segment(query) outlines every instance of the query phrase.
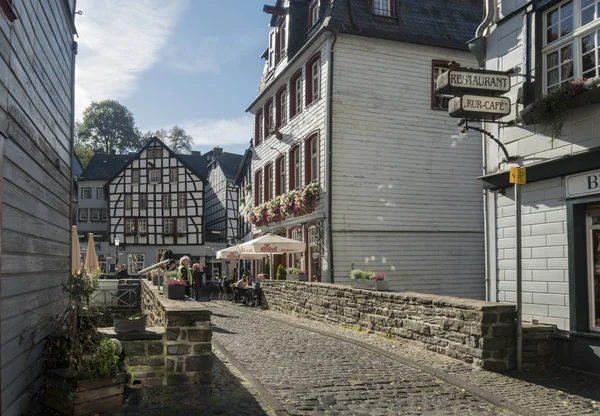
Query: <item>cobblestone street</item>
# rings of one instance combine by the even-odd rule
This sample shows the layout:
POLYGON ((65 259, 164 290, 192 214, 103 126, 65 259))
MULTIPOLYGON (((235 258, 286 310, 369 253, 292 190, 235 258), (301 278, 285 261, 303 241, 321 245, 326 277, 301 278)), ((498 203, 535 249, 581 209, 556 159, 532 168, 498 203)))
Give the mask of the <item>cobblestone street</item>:
POLYGON ((213 339, 233 355, 268 391, 271 396, 281 403, 289 414, 383 415, 388 414, 453 414, 457 415, 476 414, 513 414, 506 410, 495 406, 460 388, 447 383, 438 378, 367 349, 335 338, 278 322, 239 306, 223 306, 225 303, 213 302, 207 305, 213 312, 212 321, 214 328, 213 339))

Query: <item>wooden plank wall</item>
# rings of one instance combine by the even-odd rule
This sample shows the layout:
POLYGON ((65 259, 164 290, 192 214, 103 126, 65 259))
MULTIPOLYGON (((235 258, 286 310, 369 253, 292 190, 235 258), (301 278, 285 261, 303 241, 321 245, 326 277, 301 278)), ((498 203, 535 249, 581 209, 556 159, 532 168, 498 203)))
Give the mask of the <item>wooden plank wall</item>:
POLYGON ((454 60, 466 66, 473 66, 473 57, 467 52, 357 36, 340 35, 335 46, 333 93, 333 214, 332 219, 335 256, 335 283, 348 282, 352 264, 359 269, 386 272, 392 289, 477 298, 484 298, 484 256, 482 186, 476 178, 482 173, 482 148, 480 134, 460 135, 456 123, 445 111, 431 110, 431 60, 454 60))
POLYGON ((64 0, 13 0, 18 19, 11 23, 0 13, 0 137, 4 135, 1 246, 2 250, 0 311, 1 349, 1 414, 6 415, 20 415, 41 385, 43 340, 47 330, 47 318, 61 311, 65 304, 61 284, 68 276, 70 265, 70 228, 73 108, 73 36, 70 24, 72 3, 64 0))

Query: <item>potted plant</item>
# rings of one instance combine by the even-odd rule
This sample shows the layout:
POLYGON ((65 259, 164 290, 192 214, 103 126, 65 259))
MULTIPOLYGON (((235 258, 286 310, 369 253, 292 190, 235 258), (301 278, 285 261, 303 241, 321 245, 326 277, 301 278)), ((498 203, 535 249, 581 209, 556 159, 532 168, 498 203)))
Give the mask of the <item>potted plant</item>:
POLYGON ((293 281, 298 281, 300 280, 299 275, 299 271, 301 271, 297 268, 289 268, 287 269, 286 280, 293 281))
POLYGON ((164 274, 163 269, 159 268, 152 270, 152 284, 158 286, 164 274))
POLYGON ((114 325, 114 329, 116 333, 123 333, 128 332, 143 331, 145 330, 146 322, 147 315, 139 313, 127 318, 120 315, 115 315, 113 318, 114 325))
POLYGON ((305 270, 300 270, 298 271, 299 281, 308 281, 307 271, 305 270))
POLYGON ((280 264, 278 267, 276 274, 276 280, 286 280, 286 277, 287 273, 284 267, 280 264))
POLYGON ((168 299, 179 300, 185 300, 185 281, 177 277, 177 272, 168 272, 164 274, 166 283, 163 287, 163 293, 168 299))
POLYGON ((84 271, 78 275, 71 275, 63 288, 68 300, 67 307, 63 313, 50 321, 50 332, 45 344, 44 357, 46 368, 45 402, 47 406, 63 414, 75 415, 106 412, 122 406, 124 389, 127 377, 123 363, 119 360, 115 342, 98 334, 97 327, 101 318, 90 312, 89 305, 90 298, 98 286, 98 273, 90 274, 84 271))
POLYGON ((382 272, 378 273, 375 273, 371 271, 366 271, 355 269, 350 271, 351 286, 354 288, 370 290, 385 291, 389 290, 388 282, 384 280, 386 276, 386 274, 382 272))

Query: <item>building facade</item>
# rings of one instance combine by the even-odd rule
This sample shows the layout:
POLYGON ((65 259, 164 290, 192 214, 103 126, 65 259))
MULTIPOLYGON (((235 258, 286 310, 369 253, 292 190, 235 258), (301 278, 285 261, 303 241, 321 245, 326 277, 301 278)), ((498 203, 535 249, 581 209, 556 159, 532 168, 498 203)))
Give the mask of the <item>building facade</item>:
MULTIPOLYGON (((242 243, 253 239, 252 226, 247 219, 254 206, 253 202, 252 185, 252 143, 249 148, 245 151, 235 176, 234 183, 238 190, 238 226, 236 234, 236 243, 242 243)), ((239 268, 250 273, 255 274, 253 267, 253 262, 248 260, 241 260, 237 263, 239 268)))
POLYGON ((252 196, 255 207, 250 216, 254 235, 271 232, 306 242, 306 252, 287 256, 275 256, 277 263, 306 270, 309 276, 337 283, 348 282, 351 269, 363 269, 387 273, 391 288, 478 298, 484 297, 483 216, 481 185, 476 178, 481 175, 481 142, 476 136, 460 135, 444 109, 446 100, 434 92, 433 81, 453 60, 468 66, 475 62, 466 45, 479 22, 480 1, 466 1, 450 9, 435 0, 417 9, 395 13, 401 2, 327 1, 294 2, 279 1, 263 10, 272 16, 265 68, 258 95, 247 110, 255 115, 254 149, 252 159, 252 196), (440 19, 445 23, 429 21, 443 9, 447 11, 440 19))
POLYGON ((171 249, 177 259, 187 254, 193 263, 202 263, 206 265, 209 279, 222 272, 224 266, 221 261, 215 259, 216 251, 226 247, 227 233, 234 233, 236 225, 235 220, 228 217, 226 197, 237 198, 237 194, 232 195, 226 173, 235 169, 241 156, 223 152, 219 147, 203 155, 199 151, 188 155, 177 155, 159 139, 153 138, 137 154, 128 156, 126 163, 105 183, 108 205, 108 228, 111 256, 116 262, 128 265, 129 273, 133 274, 157 262, 165 250, 171 249))
POLYGON ((116 254, 111 247, 108 223, 108 199, 106 193, 106 182, 126 165, 135 155, 119 155, 96 152, 90 160, 78 179, 77 186, 77 206, 75 210, 76 222, 80 242, 82 262, 85 258, 90 232, 94 235, 95 247, 101 269, 107 272, 115 272, 116 254))
POLYGON ((1 377, 1 414, 8 416, 24 414, 43 384, 45 363, 43 358, 44 342, 49 330, 48 319, 64 311, 66 304, 62 286, 70 274, 73 173, 72 169, 74 114, 74 86, 76 49, 74 20, 75 0, 54 0, 34 3, 14 0, 1 2, 0 13, 0 134, 0 175, 1 263, 0 338, 2 362, 1 377))
POLYGON ((513 112, 505 121, 517 120, 517 125, 504 128, 491 124, 484 126, 505 144, 510 155, 518 157, 514 163, 507 163, 494 143, 486 143, 485 162, 486 207, 488 298, 493 301, 516 302, 516 255, 514 195, 507 172, 513 166, 527 167, 527 184, 522 186, 522 234, 523 314, 525 320, 555 325, 562 334, 556 341, 558 363, 587 371, 600 372, 600 226, 600 189, 598 180, 600 173, 600 132, 596 122, 600 109, 594 104, 598 77, 597 32, 600 27, 600 12, 596 3, 582 0, 542 1, 490 2, 488 14, 476 36, 485 46, 480 55, 486 69, 512 72, 512 89, 508 96, 514 104, 513 112), (543 103, 553 100, 563 106, 556 114, 544 113, 543 103))

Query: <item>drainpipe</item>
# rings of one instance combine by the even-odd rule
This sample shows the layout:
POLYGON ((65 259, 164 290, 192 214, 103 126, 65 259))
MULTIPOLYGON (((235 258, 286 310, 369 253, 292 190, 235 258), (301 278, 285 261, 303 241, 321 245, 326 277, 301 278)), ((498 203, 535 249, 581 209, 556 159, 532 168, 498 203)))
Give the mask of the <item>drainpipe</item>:
POLYGON ((333 181, 332 176, 333 169, 332 168, 333 159, 332 154, 333 134, 332 130, 333 122, 333 115, 332 111, 333 105, 333 82, 334 48, 337 38, 337 33, 333 30, 333 40, 329 49, 328 72, 328 77, 327 124, 327 138, 328 148, 327 171, 327 193, 328 199, 327 212, 328 246, 330 283, 334 283, 334 262, 333 239, 332 214, 332 204, 333 200, 332 193, 332 185, 333 181))
POLYGON ((481 69, 485 66, 486 50, 486 40, 483 33, 489 28, 493 21, 495 14, 497 4, 497 0, 486 0, 485 6, 486 13, 484 19, 477 29, 474 39, 468 41, 469 48, 476 58, 481 69))
POLYGON ((523 105, 525 106, 530 103, 531 72, 531 49, 532 51, 531 42, 531 17, 535 10, 535 5, 530 5, 523 13, 524 18, 525 22, 525 40, 524 38, 523 43, 525 50, 525 85, 523 91, 523 105))

